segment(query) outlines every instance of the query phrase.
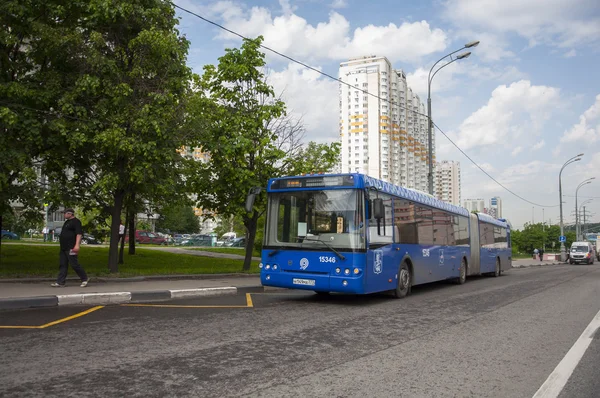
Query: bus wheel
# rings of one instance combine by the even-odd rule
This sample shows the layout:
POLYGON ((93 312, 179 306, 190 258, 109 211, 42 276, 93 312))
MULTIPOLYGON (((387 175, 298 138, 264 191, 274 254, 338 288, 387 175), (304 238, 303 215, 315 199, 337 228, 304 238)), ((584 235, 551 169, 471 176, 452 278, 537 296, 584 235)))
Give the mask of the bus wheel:
POLYGON ((500 260, 497 258, 496 260, 495 271, 493 275, 495 277, 501 276, 500 275, 500 260))
POLYGON ((465 259, 463 259, 465 258, 461 259, 460 270, 459 276, 460 277, 456 278, 456 283, 459 284, 463 284, 466 282, 467 270, 467 265, 465 259))
POLYGON ((330 294, 330 292, 324 291, 315 291, 316 295, 319 296, 329 296, 330 294))
POLYGON ((403 262, 400 267, 396 289, 393 292, 393 296, 396 298, 401 298, 405 297, 410 293, 411 287, 412 276, 409 268, 406 262, 403 262))

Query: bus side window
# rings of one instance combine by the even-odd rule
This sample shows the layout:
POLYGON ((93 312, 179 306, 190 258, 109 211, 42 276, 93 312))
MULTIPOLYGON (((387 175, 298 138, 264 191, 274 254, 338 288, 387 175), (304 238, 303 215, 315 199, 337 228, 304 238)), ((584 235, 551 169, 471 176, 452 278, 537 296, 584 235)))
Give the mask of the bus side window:
POLYGON ((395 243, 414 244, 418 244, 418 237, 417 226, 414 215, 414 205, 407 200, 395 198, 394 201, 394 225, 395 223, 397 233, 395 237, 395 243))

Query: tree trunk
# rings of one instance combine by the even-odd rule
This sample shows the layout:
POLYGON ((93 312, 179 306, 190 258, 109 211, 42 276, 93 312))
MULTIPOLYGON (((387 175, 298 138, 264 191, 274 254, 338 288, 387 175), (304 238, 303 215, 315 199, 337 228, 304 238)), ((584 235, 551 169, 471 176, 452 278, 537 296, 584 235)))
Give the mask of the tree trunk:
POLYGON ((257 227, 259 215, 256 211, 254 211, 252 217, 247 219, 246 220, 245 224, 248 231, 248 237, 246 245, 246 250, 244 262, 243 267, 243 271, 249 271, 251 266, 252 256, 253 249, 256 236, 257 227))
POLYGON ((124 264, 124 254, 125 234, 126 234, 128 229, 129 215, 129 210, 126 211, 125 223, 124 228, 125 226, 124 233, 122 239, 120 239, 119 260, 119 264, 124 264))
POLYGON ((135 194, 132 194, 132 200, 131 198, 132 207, 128 211, 129 218, 128 222, 129 228, 129 255, 135 255, 135 226, 135 194))
POLYGON ((113 206, 111 210, 111 215, 112 219, 111 224, 111 229, 109 253, 109 260, 108 265, 111 273, 118 273, 118 254, 119 234, 120 218, 125 192, 124 190, 120 189, 115 192, 113 206))

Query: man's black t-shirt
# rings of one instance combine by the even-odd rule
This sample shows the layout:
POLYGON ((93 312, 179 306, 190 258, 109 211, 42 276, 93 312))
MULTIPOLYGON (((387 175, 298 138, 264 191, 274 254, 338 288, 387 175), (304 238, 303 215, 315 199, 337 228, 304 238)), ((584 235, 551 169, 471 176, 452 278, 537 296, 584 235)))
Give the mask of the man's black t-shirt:
POLYGON ((76 218, 71 218, 73 219, 66 220, 62 228, 60 235, 60 246, 61 250, 70 250, 75 246, 76 242, 76 235, 83 235, 82 226, 80 220, 76 218))

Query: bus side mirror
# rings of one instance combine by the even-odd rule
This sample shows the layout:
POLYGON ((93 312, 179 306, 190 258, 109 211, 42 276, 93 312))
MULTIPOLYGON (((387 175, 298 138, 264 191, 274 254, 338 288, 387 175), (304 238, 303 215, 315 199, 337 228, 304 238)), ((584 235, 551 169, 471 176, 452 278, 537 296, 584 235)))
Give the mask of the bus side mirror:
POLYGON ((259 187, 254 187, 252 188, 251 188, 247 196, 246 201, 245 208, 248 213, 252 212, 253 207, 256 197, 256 195, 260 193, 261 188, 259 187))
POLYGON ((384 208, 383 199, 379 198, 375 198, 377 199, 373 199, 373 215, 375 219, 382 219, 384 216, 384 208))

